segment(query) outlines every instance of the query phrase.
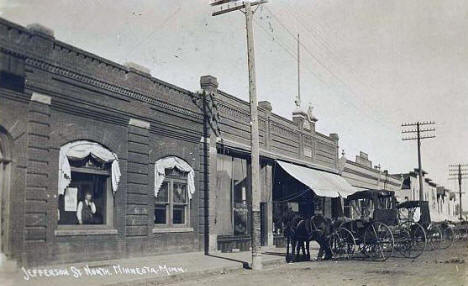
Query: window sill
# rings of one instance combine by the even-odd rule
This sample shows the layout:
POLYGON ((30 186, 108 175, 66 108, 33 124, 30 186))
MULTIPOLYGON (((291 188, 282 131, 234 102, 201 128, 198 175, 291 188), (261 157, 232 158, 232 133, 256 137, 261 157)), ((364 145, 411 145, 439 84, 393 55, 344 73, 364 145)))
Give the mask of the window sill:
POLYGON ((180 233, 189 232, 193 232, 193 228, 191 227, 170 227, 172 228, 164 227, 165 228, 160 227, 156 227, 152 229, 152 233, 180 233))
POLYGON ((94 226, 92 227, 60 227, 56 230, 55 231, 55 236, 77 236, 98 235, 113 235, 118 234, 118 233, 117 229, 112 228, 104 226, 94 226))

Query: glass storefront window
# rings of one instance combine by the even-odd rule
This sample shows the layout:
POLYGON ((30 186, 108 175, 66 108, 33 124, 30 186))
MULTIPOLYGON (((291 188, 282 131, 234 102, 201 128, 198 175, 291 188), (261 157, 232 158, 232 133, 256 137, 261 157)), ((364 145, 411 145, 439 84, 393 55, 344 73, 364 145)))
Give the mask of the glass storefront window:
POLYGON ((249 232, 249 197, 250 195, 248 183, 248 165, 246 159, 238 158, 222 154, 218 154, 217 169, 217 186, 218 190, 217 199, 217 223, 222 234, 227 235, 247 235, 249 232))
POLYGON ((110 185, 109 178, 110 173, 108 164, 103 164, 90 156, 80 160, 70 160, 71 170, 71 183, 65 190, 64 195, 59 195, 58 210, 58 225, 73 225, 80 224, 84 225, 93 224, 112 224, 112 211, 113 197, 109 185, 110 185))

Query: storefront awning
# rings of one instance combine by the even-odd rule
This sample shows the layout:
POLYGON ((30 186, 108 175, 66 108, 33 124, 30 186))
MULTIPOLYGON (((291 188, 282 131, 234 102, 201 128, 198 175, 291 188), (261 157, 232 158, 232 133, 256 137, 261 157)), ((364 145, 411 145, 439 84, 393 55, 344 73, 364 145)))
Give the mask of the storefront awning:
POLYGON ((311 189, 316 195, 326 197, 338 197, 340 196, 345 198, 349 195, 357 191, 353 186, 349 184, 346 180, 339 175, 319 170, 301 166, 277 160, 277 163, 288 173, 293 177, 311 189))

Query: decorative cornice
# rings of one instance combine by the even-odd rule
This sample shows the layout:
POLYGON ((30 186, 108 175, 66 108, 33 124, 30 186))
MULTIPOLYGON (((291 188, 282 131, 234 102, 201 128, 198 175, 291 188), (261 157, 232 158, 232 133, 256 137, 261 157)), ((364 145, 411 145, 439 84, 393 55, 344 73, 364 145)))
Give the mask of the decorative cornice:
POLYGON ((232 119, 234 118, 244 123, 249 123, 250 121, 249 113, 241 111, 237 106, 237 108, 225 103, 220 101, 216 101, 216 103, 220 116, 224 116, 232 119))
POLYGON ((202 115, 184 108, 181 108, 145 95, 119 86, 95 79, 85 75, 46 63, 46 62, 31 58, 27 58, 26 61, 27 64, 48 72, 81 82, 112 92, 117 93, 120 95, 140 101, 169 110, 177 113, 181 113, 200 120, 204 119, 202 115))

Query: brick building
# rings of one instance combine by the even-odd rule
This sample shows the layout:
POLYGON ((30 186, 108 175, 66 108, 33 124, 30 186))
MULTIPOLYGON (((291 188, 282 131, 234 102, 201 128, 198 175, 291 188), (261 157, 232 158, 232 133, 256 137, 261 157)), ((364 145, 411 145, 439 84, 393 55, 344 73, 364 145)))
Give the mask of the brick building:
MULTIPOLYGON (((249 144, 250 132, 248 103, 218 89, 217 79, 209 75, 200 78, 201 91, 191 92, 152 77, 147 69, 134 64, 120 65, 54 39, 53 32, 39 25, 22 27, 0 18, 0 119, 1 245, 3 254, 23 264, 42 264, 97 260, 154 254, 205 250, 205 252, 247 250, 250 245, 250 179, 249 144)), ((273 245, 275 237, 275 201, 281 203, 286 196, 300 212, 331 212, 333 197, 350 192, 353 188, 338 175, 338 134, 323 135, 315 130, 316 120, 310 107, 308 111, 299 109, 293 113, 293 121, 275 115, 269 102, 259 102, 261 173, 262 245, 273 245), (316 202, 312 211, 297 194, 305 194, 316 202), (315 178, 313 183, 306 180, 309 176, 315 178)))
POLYGON ((2 253, 26 264, 94 260, 168 252, 197 251, 204 246, 204 190, 202 165, 204 145, 200 143, 204 130, 203 98, 199 95, 151 77, 148 71, 135 65, 122 66, 56 40, 50 30, 35 24, 25 28, 0 19, 0 119, 2 179, 2 253), (96 212, 92 224, 78 224, 76 213, 77 201, 84 201, 85 192, 92 192, 96 212), (161 199, 154 200, 157 163, 171 170, 160 190, 161 199), (190 188, 192 175, 195 188, 190 188))

